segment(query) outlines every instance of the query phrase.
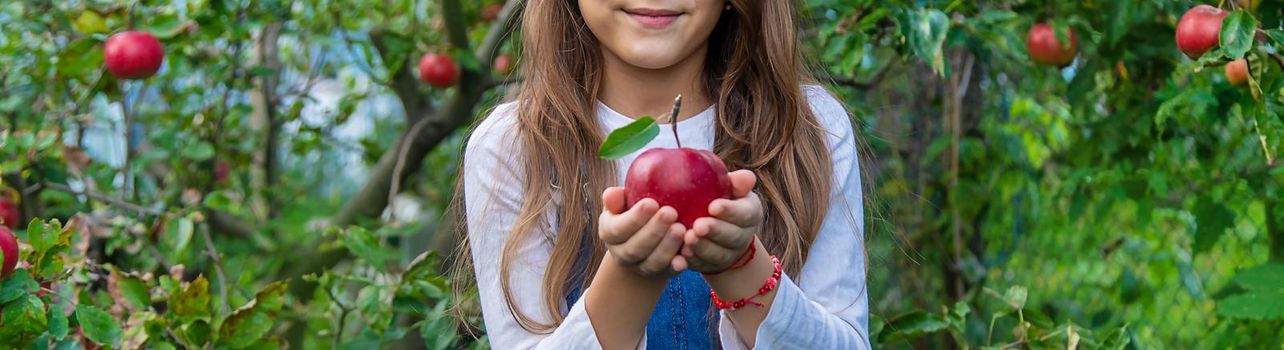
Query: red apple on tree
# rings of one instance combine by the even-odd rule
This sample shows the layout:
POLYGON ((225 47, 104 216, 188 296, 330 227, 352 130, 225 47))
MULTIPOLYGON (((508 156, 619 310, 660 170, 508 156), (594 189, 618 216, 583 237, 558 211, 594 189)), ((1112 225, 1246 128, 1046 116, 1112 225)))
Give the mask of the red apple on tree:
POLYGON ((225 160, 221 160, 216 163, 214 171, 214 181, 217 183, 222 183, 226 182, 229 178, 231 173, 231 163, 225 160))
POLYGON ((1232 85, 1241 86, 1248 83, 1250 74, 1247 59, 1238 59, 1225 65, 1224 69, 1224 73, 1227 79, 1232 85))
POLYGON ((483 21, 488 22, 495 21, 493 20, 497 19, 503 8, 503 4, 492 4, 484 6, 481 11, 480 16, 483 21))
POLYGON ((1078 49, 1077 37, 1072 30, 1068 31, 1068 43, 1061 43, 1053 27, 1047 24, 1038 24, 1030 29, 1027 38, 1028 49, 1032 60, 1039 64, 1063 67, 1070 64, 1074 59, 1078 49))
POLYGON ((13 228, 17 228, 20 224, 21 217, 20 213, 20 209, 15 199, 16 194, 15 194, 10 190, 0 192, 0 221, 4 221, 0 225, 13 228))
POLYGON ((508 74, 512 72, 513 66, 511 61, 511 57, 507 55, 500 55, 495 58, 493 65, 495 71, 501 74, 508 74))
POLYGON ((114 76, 120 79, 144 79, 152 76, 160 69, 164 56, 164 48, 158 39, 149 33, 140 31, 126 31, 111 36, 106 42, 104 48, 104 62, 108 71, 114 76))
POLYGON ((1223 19, 1230 13, 1208 5, 1198 5, 1185 13, 1179 21, 1176 31, 1176 39, 1179 50, 1192 59, 1197 59, 1218 45, 1223 19))
POLYGON ((439 54, 427 54, 419 61, 419 76, 420 80, 436 88, 447 88, 455 85, 458 81, 461 73, 460 68, 450 56, 439 54))
POLYGON ((3 255, 3 261, 0 267, 0 278, 9 275, 14 269, 19 259, 19 251, 16 239, 10 229, 4 226, 0 226, 0 251, 3 255))
MULTIPOLYGON (((720 198, 731 198, 731 184, 726 166, 716 155, 709 151, 683 148, 678 138, 678 148, 656 148, 644 152, 633 161, 626 174, 624 187, 627 206, 631 207, 643 199, 652 197, 659 205, 673 207, 678 213, 677 221, 688 228, 692 227, 696 219, 709 216, 708 209, 711 202, 720 198)), ((618 158, 633 152, 645 145, 658 134, 658 128, 650 117, 644 117, 614 132, 603 145, 598 153, 605 158, 618 158)), ((675 139, 678 135, 676 119, 680 109, 681 96, 679 96, 670 115, 675 139)))

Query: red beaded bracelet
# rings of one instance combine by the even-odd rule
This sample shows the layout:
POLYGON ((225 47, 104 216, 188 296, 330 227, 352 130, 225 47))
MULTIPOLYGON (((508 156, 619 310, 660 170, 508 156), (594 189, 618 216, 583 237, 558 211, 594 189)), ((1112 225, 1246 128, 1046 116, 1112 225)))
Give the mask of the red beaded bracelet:
POLYGON ((741 268, 748 265, 753 259, 756 252, 756 242, 751 240, 750 244, 744 252, 739 256, 736 259, 732 264, 717 271, 705 273, 705 275, 716 275, 724 272, 741 268))
POLYGON ((776 288, 781 278, 781 264, 774 254, 771 258, 774 268, 772 275, 766 281, 763 286, 759 288, 757 294, 738 300, 729 302, 722 299, 713 291, 710 292, 712 301, 716 308, 731 311, 745 307, 747 305, 753 305, 764 308, 764 304, 751 300, 754 298, 765 295, 776 288))

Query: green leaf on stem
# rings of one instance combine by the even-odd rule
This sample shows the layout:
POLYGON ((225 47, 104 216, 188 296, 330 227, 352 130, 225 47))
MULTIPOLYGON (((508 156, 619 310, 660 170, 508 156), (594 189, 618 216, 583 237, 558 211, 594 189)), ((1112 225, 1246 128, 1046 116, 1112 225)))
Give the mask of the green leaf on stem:
POLYGON ((1232 13, 1224 19, 1220 37, 1220 45, 1224 48, 1231 59, 1236 59, 1243 58, 1252 47, 1254 41, 1257 28, 1257 19, 1248 11, 1240 10, 1232 13))
POLYGON ((94 306, 86 304, 82 304, 77 306, 75 314, 78 322, 87 338, 98 344, 114 347, 118 346, 122 339, 122 330, 119 322, 113 318, 110 314, 94 306))
POLYGON ((1217 303, 1217 312, 1224 316, 1235 318, 1261 320, 1284 318, 1284 291, 1261 291, 1259 292, 1252 292, 1231 296, 1217 303))
POLYGON ((287 288, 286 282, 279 281, 268 285, 258 292, 255 298, 233 312, 221 325, 218 335, 218 344, 229 348, 238 349, 249 347, 265 336, 271 330, 275 323, 275 319, 283 304, 283 296, 287 288))
POLYGON ((604 141, 600 148, 598 153, 599 157, 610 160, 620 159, 635 152, 645 146, 659 134, 659 127, 655 120, 648 116, 644 116, 625 126, 612 131, 604 141))
POLYGON ((1232 281, 1248 290, 1261 291, 1284 291, 1284 264, 1274 263, 1267 263, 1242 270, 1236 273, 1232 279, 1232 281))

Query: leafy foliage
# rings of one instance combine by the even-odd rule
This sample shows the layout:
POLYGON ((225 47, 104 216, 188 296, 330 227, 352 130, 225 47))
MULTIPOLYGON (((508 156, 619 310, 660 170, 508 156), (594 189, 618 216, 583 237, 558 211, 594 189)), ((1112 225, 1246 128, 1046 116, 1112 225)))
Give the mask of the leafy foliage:
MULTIPOLYGON (((511 92, 515 81, 489 69, 496 54, 520 56, 506 19, 482 20, 482 8, 501 1, 217 1, 0 1, 0 187, 19 196, 21 268, 0 280, 0 348, 394 348, 486 348, 474 290, 452 290, 443 265, 454 261, 455 220, 447 215, 468 125, 511 92), (131 28, 151 32, 165 44, 166 62, 158 75, 142 81, 120 81, 103 70, 105 38, 131 28), (464 70, 459 86, 436 90, 416 81, 413 63, 425 53, 449 54, 464 70)), ((803 0, 814 29, 800 33, 821 81, 846 102, 859 124, 869 196, 866 234, 870 260, 871 339, 881 348, 1240 348, 1283 343, 1284 169, 1279 158, 1284 146, 1284 2, 1265 1, 1253 12, 1228 0, 1219 47, 1195 61, 1182 56, 1172 39, 1177 18, 1198 1, 1059 1, 1049 0, 931 1, 803 0), (1063 43, 1072 30, 1081 41, 1076 61, 1062 70, 1034 65, 1028 57, 1024 33, 1036 23, 1050 23, 1063 43), (1250 65, 1248 87, 1230 86, 1221 72, 1225 63, 1241 57, 1250 65)), ((648 118, 602 153, 621 157, 659 130, 648 118)), ((504 12, 513 17, 522 10, 515 2, 504 12)))

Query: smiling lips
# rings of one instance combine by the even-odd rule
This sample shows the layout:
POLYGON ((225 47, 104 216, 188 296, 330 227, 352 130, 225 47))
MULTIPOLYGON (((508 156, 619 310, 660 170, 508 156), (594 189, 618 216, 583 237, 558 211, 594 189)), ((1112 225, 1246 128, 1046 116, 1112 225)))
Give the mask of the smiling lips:
POLYGON ((647 9, 628 9, 623 11, 644 26, 650 28, 663 28, 668 26, 678 19, 682 14, 681 12, 669 10, 647 9))

